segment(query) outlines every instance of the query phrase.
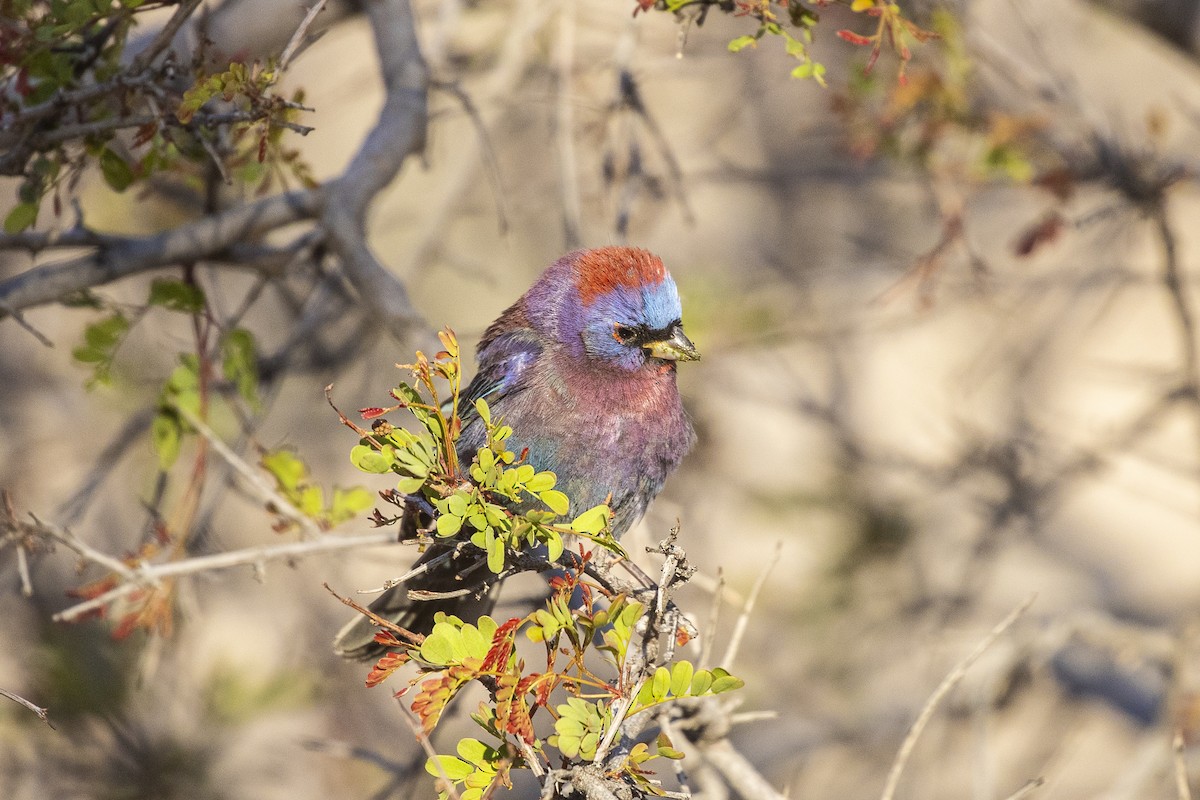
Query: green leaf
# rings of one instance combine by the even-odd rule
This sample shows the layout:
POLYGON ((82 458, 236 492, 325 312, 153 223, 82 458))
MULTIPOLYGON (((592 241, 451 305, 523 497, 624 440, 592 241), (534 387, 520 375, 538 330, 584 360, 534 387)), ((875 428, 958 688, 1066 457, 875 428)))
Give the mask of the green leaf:
POLYGON ((673 696, 681 697, 686 695, 690 687, 692 678, 694 674, 694 668, 692 664, 686 660, 675 663, 671 668, 670 692, 673 696))
POLYGON ((487 561, 489 570, 495 574, 499 574, 504 571, 505 563, 506 549, 504 539, 495 535, 490 527, 487 531, 491 534, 487 536, 487 561))
POLYGON ((396 490, 401 493, 410 495, 415 494, 424 486, 426 479, 423 477, 406 477, 399 480, 396 485, 396 490))
POLYGON ((121 338, 129 330, 129 322, 122 314, 117 313, 111 316, 87 326, 85 330, 85 340, 87 345, 98 350, 105 351, 112 349, 118 344, 121 338))
POLYGON ((714 668, 712 671, 714 678, 711 688, 712 694, 717 694, 741 688, 745 685, 743 680, 732 675, 722 668, 714 668))
POLYGON ((525 487, 527 491, 535 494, 553 489, 556 483, 556 477, 554 473, 549 471, 545 471, 537 473, 527 480, 525 487))
POLYGON ((651 692, 653 698, 657 701, 665 699, 668 695, 671 681, 671 673, 664 667, 660 666, 656 670, 654 675, 650 683, 652 687, 651 692))
MULTIPOLYGON (((227 332, 221 342, 223 354, 223 372, 226 378, 237 386, 239 395, 256 410, 259 406, 258 389, 258 367, 255 342, 252 333, 242 328, 236 328, 227 332)), ((203 304, 203 297, 201 293, 201 308, 203 304)))
POLYGON ((550 531, 547 536, 545 542, 547 549, 547 559, 552 562, 557 561, 564 551, 564 545, 562 537, 554 531, 550 531))
POLYGON ((4 232, 8 234, 16 234, 32 226, 36 221, 39 209, 38 203, 22 202, 15 205, 5 218, 4 225, 4 232))
POLYGON ((439 779, 444 775, 455 781, 460 781, 475 772, 475 766, 455 756, 447 755, 438 755, 425 761, 425 767, 426 771, 439 779))
POLYGON ((103 177, 112 189, 118 192, 124 192, 134 180, 134 174, 128 163, 118 154, 110 148, 105 147, 99 157, 99 163, 103 177))
POLYGON ((486 426, 490 426, 492 421, 490 409, 485 399, 481 397, 475 401, 475 409, 486 426))
POLYGON ((262 465, 275 479, 279 487, 286 492, 294 492, 307 477, 307 468, 304 462, 291 452, 287 450, 277 450, 264 454, 261 460, 262 465))
POLYGON ((449 638, 444 635, 436 635, 432 633, 421 643, 420 654, 423 660, 432 664, 443 665, 452 663, 454 658, 453 646, 449 638))
POLYGON ((351 463, 358 469, 364 472, 375 474, 382 474, 390 471, 394 460, 391 456, 377 450, 371 446, 359 444, 352 448, 350 454, 351 463))
POLYGON ((329 511, 329 522, 335 525, 349 520, 370 509, 374 501, 374 495, 364 487, 355 487, 348 489, 335 487, 333 499, 329 511))
POLYGON ((609 507, 603 503, 592 507, 581 513, 570 523, 570 528, 575 531, 587 534, 597 534, 607 525, 609 517, 609 507))
POLYGON ((684 754, 673 747, 673 744, 666 733, 660 733, 656 740, 656 749, 659 756, 674 760, 678 760, 683 758, 684 754))
POLYGON ((449 514, 443 514, 438 517, 436 526, 438 535, 442 537, 450 537, 456 535, 462 527, 463 519, 449 514))
POLYGON ((158 306, 171 310, 191 314, 198 314, 205 308, 205 294, 199 287, 179 280, 161 278, 153 281, 150 291, 148 301, 149 305, 158 306))
POLYGON ((303 487, 300 492, 297 505, 299 509, 304 515, 314 519, 319 517, 324 509, 324 493, 322 488, 316 484, 303 487))
POLYGON ((688 694, 692 696, 702 696, 708 692, 713 683, 713 674, 707 670, 697 670, 694 675, 688 694))
POLYGON ((564 515, 568 513, 570 505, 569 498, 563 492, 554 490, 540 492, 538 495, 540 500, 548 507, 557 514, 564 515))
POLYGON ((167 472, 174 463, 180 454, 183 429, 178 416, 172 411, 162 410, 154 417, 151 427, 151 440, 158 457, 160 469, 167 472))
POLYGON ((743 35, 735 38, 728 43, 728 50, 735 53, 738 52, 746 47, 755 45, 757 40, 755 36, 749 35, 743 35))

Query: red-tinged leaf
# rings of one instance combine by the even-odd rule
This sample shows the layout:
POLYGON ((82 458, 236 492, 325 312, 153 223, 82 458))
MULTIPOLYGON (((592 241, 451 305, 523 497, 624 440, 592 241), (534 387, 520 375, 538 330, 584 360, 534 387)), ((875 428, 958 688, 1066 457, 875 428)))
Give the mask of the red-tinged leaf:
POLYGON ((516 631, 520 624, 521 620, 517 618, 512 618, 496 629, 493 635, 491 646, 482 664, 481 671, 488 672, 499 672, 506 669, 514 647, 516 631))
POLYGON ((268 138, 265 134, 260 137, 258 146, 257 157, 258 162, 263 163, 266 159, 268 138))
POLYGON ((157 120, 138 127, 135 137, 132 142, 132 147, 137 147, 142 145, 149 141, 158 132, 158 125, 157 120))
POLYGON ((372 688, 378 685, 388 678, 394 672, 406 663, 410 658, 404 653, 388 653, 379 659, 370 672, 366 679, 366 688, 372 688))
POLYGON ((534 701, 536 706, 548 707, 551 694, 557 682, 553 680, 539 680, 534 686, 534 701))
POLYGON ((676 645, 679 647, 683 647, 691 641, 691 634, 686 627, 681 625, 676 628, 676 645))
POLYGON ((1076 178, 1069 168, 1059 168, 1042 173, 1033 181, 1034 185, 1045 189, 1051 193, 1059 200, 1065 202, 1073 196, 1076 184, 1076 178))
POLYGON ((864 68, 864 73, 869 74, 875 65, 880 55, 881 49, 879 44, 876 44, 870 55, 864 68))
POLYGON ((399 640, 391 631, 385 630, 378 630, 374 636, 373 641, 387 647, 405 647, 407 645, 399 640))
POLYGON ((1065 226, 1065 222, 1059 214, 1051 213, 1023 233, 1013 248, 1017 255, 1023 257, 1031 256, 1036 250, 1058 238, 1065 226))
POLYGON ((116 576, 109 576, 109 577, 98 580, 73 589, 68 589, 65 593, 69 597, 86 600, 92 599, 114 588, 118 582, 116 576))
POLYGON ((873 38, 858 34, 847 29, 841 29, 836 32, 838 37, 854 45, 862 46, 871 45, 873 42, 873 38))
POLYGON ((373 419, 381 416, 387 412, 384 408, 378 407, 368 407, 359 409, 359 412, 363 420, 373 419))
POLYGON ((507 673, 499 678, 496 693, 496 717, 497 727, 520 738, 527 744, 533 744, 536 739, 529 710, 525 698, 526 689, 522 691, 522 685, 528 687, 536 676, 528 676, 523 680, 515 673, 507 673))
POLYGON ((139 612, 132 612, 127 614, 117 623, 112 632, 112 638, 117 641, 122 641, 129 637, 139 626, 140 616, 139 612))
POLYGON ((457 683, 451 676, 445 674, 429 679, 421 683, 421 687, 412 704, 412 710, 421 721, 424 732, 428 735, 432 732, 444 710, 457 688, 457 683))

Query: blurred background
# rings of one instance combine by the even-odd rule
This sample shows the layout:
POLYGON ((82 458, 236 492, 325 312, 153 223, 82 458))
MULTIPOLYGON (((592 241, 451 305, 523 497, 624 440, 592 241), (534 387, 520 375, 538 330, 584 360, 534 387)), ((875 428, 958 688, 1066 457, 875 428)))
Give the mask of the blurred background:
MULTIPOLYGON (((915 748, 898 797, 1003 799, 1040 776, 1034 798, 1180 797, 1172 738, 1180 732, 1194 788, 1200 758, 1200 402, 1195 328, 1200 106, 1198 2, 977 0, 912 8, 913 17, 945 38, 918 47, 901 85, 890 53, 865 77, 867 50, 836 38, 839 27, 868 33, 862 16, 822 7, 813 56, 827 65, 829 88, 787 77, 795 63, 771 37, 734 55, 726 45, 752 28, 741 17, 712 13, 699 27, 616 0, 475 2, 424 0, 415 4, 423 50, 434 78, 469 95, 475 115, 448 88, 432 91, 428 144, 372 208, 370 242, 431 325, 454 327, 466 347, 560 254, 575 247, 627 242, 659 253, 681 287, 686 328, 705 358, 678 373, 701 442, 631 537, 635 554, 681 521, 683 545, 702 576, 679 601, 705 619, 718 574, 726 583, 718 652, 756 578, 771 568, 731 670, 747 680, 743 709, 778 713, 736 731, 737 746, 791 797, 876 798, 907 729, 945 674, 1027 596, 1037 599, 948 696, 915 748)), ((56 732, 13 703, 0 704, 0 797, 356 798, 434 796, 412 735, 385 688, 364 689, 365 668, 336 660, 328 645, 347 610, 325 591, 377 586, 407 568, 410 549, 373 548, 181 579, 173 634, 113 640, 106 623, 51 624, 50 615, 73 602, 63 592, 99 576, 61 549, 32 561, 33 598, 23 597, 13 547, 0 552, 0 685, 49 708, 56 732)), ((147 315, 120 350, 113 387, 84 388, 89 373, 69 357, 92 313, 53 306, 26 315, 56 346, 49 350, 10 321, 0 324, 0 481, 18 510, 66 526, 105 553, 133 553, 148 535, 147 505, 183 489, 162 479, 145 431, 158 389, 192 335, 184 316, 147 315)), ((415 346, 375 331, 344 287, 315 270, 264 291, 245 320, 265 356, 265 409, 242 446, 292 447, 321 484, 385 489, 388 481, 355 473, 346 454, 355 441, 324 402, 325 384, 343 409, 382 404, 415 346)), ((382 96, 370 28, 353 7, 333 5, 318 24, 327 32, 292 65, 286 82, 304 88, 311 134, 293 141, 319 181, 339 174, 375 121, 382 96)), ((271 516, 213 465, 189 547, 196 555, 278 541, 271 516)), ((184 193, 114 195, 97 180, 82 187, 84 218, 101 230, 149 233, 196 214, 184 193)), ((230 0, 213 13, 211 39, 229 54, 277 51, 305 11, 286 3, 230 0)), ((236 310, 256 284, 250 275, 214 270, 201 278, 216 307, 236 310)), ((148 277, 102 287, 112 302, 142 302, 148 277)), ((0 279, 25 271, 36 259, 4 253, 0 279)), ((233 418, 213 423, 231 441, 244 432, 233 418)), ((536 592, 530 584, 506 588, 509 599, 536 592)))

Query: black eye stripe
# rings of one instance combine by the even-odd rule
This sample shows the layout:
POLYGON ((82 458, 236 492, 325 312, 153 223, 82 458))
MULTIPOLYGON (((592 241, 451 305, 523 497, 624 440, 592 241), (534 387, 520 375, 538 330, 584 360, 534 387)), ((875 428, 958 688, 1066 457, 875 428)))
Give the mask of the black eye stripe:
POLYGON ((613 328, 615 337, 623 344, 641 346, 645 343, 661 341, 671 338, 677 330, 682 327, 681 320, 677 320, 662 328, 652 329, 643 324, 629 325, 615 323, 613 328))

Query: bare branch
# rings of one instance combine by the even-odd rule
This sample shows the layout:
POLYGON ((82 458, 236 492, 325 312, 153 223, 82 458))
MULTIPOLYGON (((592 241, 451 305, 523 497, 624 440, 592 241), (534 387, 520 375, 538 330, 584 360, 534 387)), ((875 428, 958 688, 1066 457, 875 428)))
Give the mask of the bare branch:
POLYGON ((318 211, 322 198, 322 190, 307 190, 278 195, 248 204, 147 237, 104 237, 97 250, 79 257, 36 267, 0 283, 0 321, 11 312, 55 302, 67 295, 132 275, 166 266, 206 259, 227 252, 232 245, 294 222, 313 216, 318 211))
POLYGON ((363 300, 387 329, 397 336, 405 336, 413 327, 424 324, 403 286, 376 258, 366 242, 366 215, 372 199, 392 181, 409 155, 424 146, 427 109, 427 75, 416 37, 415 20, 407 0, 380 0, 364 5, 373 30, 387 97, 378 121, 340 178, 328 185, 320 217, 331 247, 341 257, 343 270, 363 300))
POLYGON ((309 28, 315 20, 317 16, 326 6, 328 0, 318 0, 308 11, 284 49, 280 58, 279 65, 280 72, 285 70, 305 37, 309 28))
POLYGON ((881 800, 892 800, 902 773, 910 757, 917 740, 930 720, 939 703, 962 679, 968 670, 983 654, 1001 636, 1019 619, 1035 600, 1036 595, 1030 595, 989 632, 973 651, 950 671, 932 694, 908 732, 898 752, 888 776, 881 800))
POLYGON ((188 19, 200 5, 201 0, 183 0, 177 7, 172 16, 158 33, 152 43, 144 50, 136 56, 131 64, 130 73, 139 74, 149 67, 158 56, 170 46, 176 35, 188 19))
POLYGON ((759 595, 765 584, 768 577, 774 566, 778 563, 782 550, 782 542, 777 542, 773 553, 764 566, 746 601, 727 646, 722 663, 727 669, 734 661, 750 617, 759 595))
POLYGON ((1040 777, 1029 780, 1015 792, 1008 796, 1005 800, 1023 800, 1030 795, 1034 791, 1045 783, 1045 779, 1040 777))
POLYGON ((1191 800, 1191 793, 1185 756, 1185 742, 1182 730, 1177 729, 1173 734, 1172 742, 1174 769, 1178 800, 1191 800))
POLYGON ((177 404, 173 406, 178 413, 208 441, 213 448, 238 474, 242 476, 262 501, 273 508, 276 512, 297 524, 306 536, 315 537, 321 535, 321 528, 286 498, 278 493, 261 472, 250 465, 229 447, 208 425, 189 409, 177 404))
MULTIPOLYGON (((140 564, 135 575, 145 584, 167 578, 246 565, 260 566, 269 561, 292 559, 326 552, 394 544, 394 533, 380 530, 373 533, 351 536, 325 534, 320 537, 302 541, 260 546, 152 565, 140 564)), ((141 587, 140 583, 127 582, 94 598, 56 613, 52 618, 56 621, 70 621, 103 607, 141 587)))
POLYGON ((701 747, 704 758, 718 771, 735 793, 747 800, 784 800, 784 796, 774 788, 750 762, 724 737, 715 741, 705 742, 701 747))
POLYGON ((8 698, 24 706, 33 712, 53 730, 55 726, 50 721, 48 717, 48 709, 36 705, 21 696, 0 687, 0 695, 8 698))

